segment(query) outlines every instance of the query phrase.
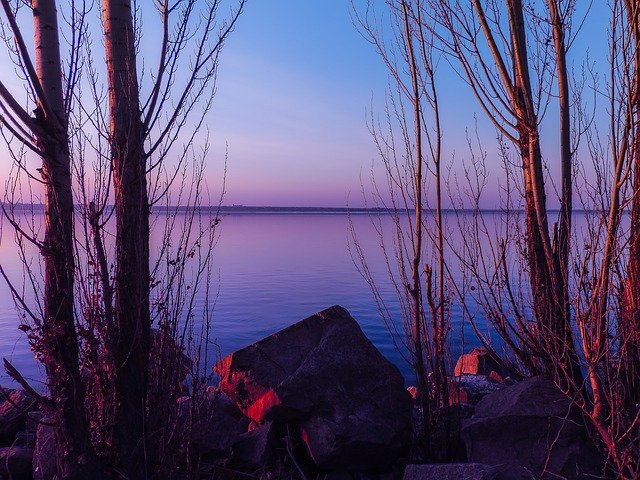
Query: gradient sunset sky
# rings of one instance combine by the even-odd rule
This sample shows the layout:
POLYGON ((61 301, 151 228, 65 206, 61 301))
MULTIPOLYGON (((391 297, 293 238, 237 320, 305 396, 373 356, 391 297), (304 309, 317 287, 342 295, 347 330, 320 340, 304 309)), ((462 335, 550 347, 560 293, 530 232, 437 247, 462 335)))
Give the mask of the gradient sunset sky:
MULTIPOLYGON (((229 150, 228 189, 225 204, 327 206, 363 206, 361 184, 368 188, 371 168, 379 163, 372 139, 367 129, 367 114, 382 112, 389 74, 374 49, 357 31, 350 16, 350 1, 330 0, 320 2, 281 0, 256 0, 248 3, 244 14, 223 52, 219 75, 217 103, 212 118, 215 157, 220 158, 227 142, 229 150)), ((495 154, 495 130, 486 121, 470 91, 452 70, 445 59, 440 59, 440 90, 445 138, 445 160, 460 174, 462 161, 468 156, 467 131, 473 130, 476 120, 488 154, 492 185, 488 188, 484 204, 489 207, 499 205, 497 180, 502 174, 495 154)), ((569 62, 578 74, 587 55, 598 62, 596 69, 606 68, 607 42, 606 30, 611 13, 605 2, 596 1, 570 53, 569 62)), ((557 112, 552 104, 546 114, 543 147, 550 162, 557 151, 557 112)), ((215 176, 219 170, 212 162, 209 174, 215 176)), ((578 2, 583 14, 589 2, 578 2)), ((377 1, 373 4, 382 11, 385 2, 377 1)), ((364 1, 355 1, 356 8, 362 7, 364 1)), ((550 166, 550 175, 557 175, 550 166)))
MULTIPOLYGON (((212 195, 216 197, 222 175, 224 152, 228 149, 227 193, 223 203, 268 206, 364 206, 361 188, 370 189, 371 168, 380 173, 380 164, 372 138, 367 128, 367 119, 382 112, 389 81, 387 69, 373 47, 358 32, 351 19, 351 2, 347 0, 250 0, 221 55, 216 100, 207 120, 212 142, 206 174, 212 195)), ((444 160, 454 174, 462 175, 463 161, 469 157, 466 134, 477 126, 487 153, 491 184, 487 188, 484 206, 498 207, 500 168, 496 153, 496 131, 486 120, 470 90, 453 70, 445 58, 439 58, 438 74, 444 133, 444 160)), ((578 76, 588 54, 602 77, 606 77, 607 31, 610 12, 606 1, 596 0, 590 14, 569 54, 569 62, 578 76)), ((554 101, 545 114, 543 147, 551 178, 557 176, 552 160, 558 151, 557 112, 554 101)), ((153 35, 152 31, 141 51, 147 68, 153 64, 153 35)), ((1 182, 7 178, 9 167, 6 161, 0 168, 1 182)), ((385 1, 373 0, 375 7, 384 13, 385 1)), ((579 0, 578 7, 583 14, 590 2, 579 0)), ((362 9, 366 0, 354 0, 355 8, 362 9)), ((100 49, 102 44, 96 39, 93 48, 100 49)), ((552 194, 548 206, 555 207, 552 194)), ((5 75, 9 86, 13 79, 5 75)))

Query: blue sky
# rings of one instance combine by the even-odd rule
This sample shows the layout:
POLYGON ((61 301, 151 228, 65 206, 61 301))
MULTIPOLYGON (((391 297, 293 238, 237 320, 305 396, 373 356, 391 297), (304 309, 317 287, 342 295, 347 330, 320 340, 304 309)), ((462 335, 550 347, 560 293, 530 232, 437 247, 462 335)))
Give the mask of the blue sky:
MULTIPOLYGON (((225 203, 252 205, 317 205, 329 206, 362 205, 361 185, 369 187, 369 172, 378 162, 373 142, 366 125, 367 112, 382 110, 389 74, 372 46, 362 38, 353 25, 350 14, 350 1, 328 0, 321 2, 282 0, 255 0, 249 2, 236 30, 226 46, 222 56, 219 76, 217 102, 211 117, 214 146, 209 172, 212 186, 219 175, 219 160, 226 144, 229 150, 228 191, 225 203)), ((480 132, 488 152, 491 180, 485 200, 485 207, 499 204, 497 182, 501 175, 499 163, 495 157, 495 131, 485 120, 469 90, 453 72, 445 60, 441 60, 440 81, 445 133, 445 160, 460 174, 461 163, 468 155, 466 141, 467 129, 473 129, 477 118, 480 132)), ((604 2, 597 1, 570 54, 569 63, 580 66, 588 50, 593 58, 605 59, 607 45, 605 33, 610 12, 604 2)), ((555 153, 557 115, 552 105, 545 120, 545 136, 546 156, 552 164, 555 153)), ((556 175, 551 164, 549 175, 556 175)), ((552 194, 549 206, 555 206, 552 194)), ((377 7, 383 6, 383 2, 374 2, 377 7)), ((587 7, 584 1, 578 8, 587 7)))
MULTIPOLYGON (((358 32, 351 19, 350 2, 346 0, 249 0, 244 13, 221 55, 215 104, 207 119, 213 145, 207 160, 207 180, 214 197, 220 188, 225 151, 228 147, 228 163, 226 204, 325 206, 363 206, 361 187, 370 188, 369 174, 372 168, 378 172, 380 163, 367 124, 368 113, 382 113, 389 74, 373 47, 358 32)), ((501 172, 496 155, 495 130, 489 125, 471 92, 442 58, 438 72, 444 131, 445 163, 451 165, 454 173, 461 174, 463 162, 469 157, 466 141, 467 130, 473 130, 476 120, 488 157, 491 179, 483 206, 497 207, 501 172)), ((570 53, 569 61, 578 71, 587 52, 600 62, 597 68, 606 67, 608 8, 604 1, 596 0, 590 16, 570 53)), ((557 153, 557 113, 552 105, 545 118, 543 144, 544 154, 550 165, 550 177, 556 176, 552 161, 557 153)), ((145 21, 146 30, 141 52, 146 70, 154 66, 158 33, 152 18, 145 21)), ((97 15, 93 22, 95 56, 102 55, 97 15)), ((9 165, 7 161, 0 169, 0 182, 6 179, 9 165)), ((3 80, 12 86, 15 76, 4 75, 3 80)), ((383 0, 373 0, 376 7, 385 10, 383 0)), ((356 8, 361 7, 366 0, 355 0, 356 8)), ((579 0, 579 8, 585 8, 588 2, 579 0)), ((7 64, 7 60, 0 54, 0 64, 7 64)), ((551 195, 550 206, 555 206, 551 195)))
POLYGON ((386 71, 374 51, 357 32, 350 20, 348 1, 336 0, 317 2, 282 0, 259 0, 249 2, 236 30, 225 47, 221 60, 216 105, 211 116, 215 151, 219 157, 225 141, 229 148, 228 193, 226 202, 257 205, 313 205, 344 206, 348 193, 360 197, 360 172, 369 169, 375 153, 365 122, 372 96, 383 95, 386 82, 386 71))

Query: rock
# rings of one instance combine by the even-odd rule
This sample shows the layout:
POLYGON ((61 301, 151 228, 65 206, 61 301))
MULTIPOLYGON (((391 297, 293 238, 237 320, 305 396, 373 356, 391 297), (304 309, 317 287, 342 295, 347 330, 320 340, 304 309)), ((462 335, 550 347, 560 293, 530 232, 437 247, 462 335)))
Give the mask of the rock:
POLYGON ((26 417, 26 429, 27 433, 31 433, 35 435, 37 433, 37 429, 39 424, 45 416, 44 412, 37 410, 28 413, 26 417))
POLYGON ((33 449, 22 447, 7 447, 5 448, 0 448, 0 478, 9 478, 12 480, 32 480, 32 465, 33 449))
POLYGON ((55 427, 53 423, 54 418, 42 416, 38 421, 36 433, 36 445, 33 454, 33 458, 32 467, 34 480, 50 480, 55 477, 57 470, 57 450, 55 438, 55 427))
POLYGON ((24 431, 25 432, 19 432, 16 434, 13 446, 22 447, 27 447, 32 449, 35 448, 36 434, 24 431))
POLYGON ((505 382, 505 380, 515 379, 520 380, 519 376, 515 370, 507 365, 496 353, 482 347, 472 349, 469 353, 461 355, 458 360, 454 369, 454 376, 469 375, 483 375, 489 377, 501 383, 510 383, 509 381, 505 382))
POLYGON ((335 306, 310 317, 226 357, 217 364, 214 370, 221 375, 221 387, 251 419, 258 423, 266 421, 297 424, 311 457, 319 468, 331 470, 344 468, 374 470, 388 468, 408 446, 410 427, 411 397, 403 387, 404 380, 398 369, 385 358, 380 353, 365 336, 357 323, 343 307, 335 306))
POLYGON ((459 464, 435 464, 413 465, 407 465, 404 475, 403 480, 493 480, 495 477, 495 468, 487 465, 475 463, 461 463, 459 464))
POLYGON ((219 459, 226 458, 231 454, 231 448, 241 435, 246 432, 249 424, 249 419, 245 417, 232 400, 225 393, 209 388, 205 396, 198 400, 194 408, 191 397, 182 397, 178 399, 177 434, 181 437, 186 437, 208 458, 215 458, 219 459))
POLYGON ((247 472, 253 472, 264 467, 270 466, 276 456, 276 451, 278 440, 276 426, 273 422, 266 422, 265 424, 257 427, 250 431, 240 435, 232 448, 232 455, 228 463, 232 468, 247 472))
POLYGON ((495 465, 500 474, 508 474, 508 479, 579 479, 602 474, 602 459, 588 432, 581 415, 571 404, 568 398, 558 390, 552 382, 538 377, 525 380, 503 390, 486 396, 478 403, 473 418, 463 421, 462 436, 466 446, 469 461, 495 465))
POLYGON ((449 385, 449 399, 450 405, 461 404, 465 403, 470 404, 475 404, 486 395, 506 388, 506 384, 498 382, 490 377, 485 375, 479 375, 463 374, 452 379, 449 385))
POLYGON ((5 389, 6 396, 0 393, 0 446, 12 446, 15 435, 20 431, 25 429, 26 421, 26 417, 29 412, 35 409, 35 401, 23 390, 11 390, 5 389))
POLYGON ((406 389, 409 394, 414 401, 417 399, 417 387, 415 386, 410 386, 406 389))

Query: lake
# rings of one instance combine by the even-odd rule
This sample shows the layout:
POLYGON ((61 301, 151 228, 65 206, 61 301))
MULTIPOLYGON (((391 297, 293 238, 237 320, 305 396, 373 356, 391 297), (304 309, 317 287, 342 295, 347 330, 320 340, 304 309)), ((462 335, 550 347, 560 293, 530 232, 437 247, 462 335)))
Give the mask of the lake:
MULTIPOLYGON (((212 334, 221 356, 249 344, 331 305, 339 304, 348 309, 374 344, 401 369, 408 383, 412 383, 411 369, 403 359, 403 349, 395 346, 377 308, 371 289, 358 270, 359 263, 352 258, 353 246, 350 221, 387 306, 395 319, 400 319, 400 307, 392 284, 389 280, 386 263, 379 246, 381 237, 389 242, 393 231, 392 215, 382 214, 307 213, 224 213, 217 231, 218 239, 214 252, 213 287, 219 290, 215 303, 212 334), (377 233, 380 229, 384 232, 382 237, 377 233)), ((0 355, 7 358, 32 381, 41 382, 43 374, 27 344, 26 337, 18 328, 19 318, 8 288, 3 282, 0 292, 0 355)), ((454 301, 451 310, 451 361, 455 361, 462 348, 468 349, 479 343, 464 322, 459 302, 454 301)), ((0 261, 11 278, 21 280, 23 268, 8 225, 5 225, 0 250, 0 261)), ((468 313, 477 317, 482 325, 482 315, 472 299, 467 302, 468 313)), ((456 260, 450 258, 451 275, 458 281, 461 274, 456 260)), ((454 243, 461 238, 453 226, 447 237, 454 243)), ((445 220, 453 225, 457 221, 453 213, 446 213, 445 220)), ((497 225, 501 214, 489 214, 497 225)), ((3 375, 0 381, 7 383, 8 379, 3 375)), ((206 299, 198 297, 197 302, 203 303, 206 299)))

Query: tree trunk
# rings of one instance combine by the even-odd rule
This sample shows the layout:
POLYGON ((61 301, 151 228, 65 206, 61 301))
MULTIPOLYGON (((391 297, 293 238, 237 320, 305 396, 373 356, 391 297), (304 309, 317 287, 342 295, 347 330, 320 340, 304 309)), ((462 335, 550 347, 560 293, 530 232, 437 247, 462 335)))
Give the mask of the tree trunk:
POLYGON ((640 10, 635 2, 628 0, 625 3, 627 17, 634 47, 633 52, 634 57, 633 66, 634 70, 630 75, 632 83, 629 102, 632 110, 633 125, 632 127, 631 156, 633 176, 633 193, 631 211, 629 242, 629 262, 623 291, 621 319, 619 327, 621 343, 620 347, 622 379, 625 405, 633 410, 640 401, 640 297, 640 230, 640 49, 640 10))
POLYGON ((59 453, 59 473, 63 479, 98 478, 85 410, 83 385, 79 370, 79 349, 74 317, 74 291, 73 202, 67 117, 64 104, 56 6, 54 1, 46 0, 32 0, 35 40, 36 73, 46 98, 40 98, 36 112, 37 121, 43 132, 37 140, 39 148, 44 152, 42 174, 45 186, 45 214, 46 222, 43 254, 45 265, 44 290, 44 314, 41 344, 42 355, 49 382, 50 393, 55 404, 56 438, 59 453))
POLYGON ((118 405, 116 416, 115 438, 121 466, 131 478, 146 478, 144 443, 146 400, 150 338, 149 288, 149 206, 146 181, 146 158, 144 150, 144 136, 140 110, 132 9, 130 0, 103 0, 102 8, 108 78, 110 114, 110 135, 116 214, 116 262, 115 297, 116 337, 113 342, 115 365, 115 386, 118 405))
POLYGON ((428 424, 430 415, 429 408, 429 390, 424 356, 423 327, 424 329, 423 318, 424 309, 422 292, 421 265, 422 241, 422 205, 423 201, 422 184, 422 131, 420 98, 418 86, 418 69, 416 63, 412 41, 412 34, 409 22, 408 6, 404 0, 400 4, 403 13, 405 44, 409 57, 409 67, 411 75, 413 112, 414 116, 415 140, 414 160, 415 164, 414 185, 414 219, 413 256, 411 264, 411 270, 412 276, 410 290, 413 303, 412 308, 412 342, 414 366, 417 383, 417 389, 416 400, 422 411, 421 421, 419 434, 422 438, 417 442, 420 449, 419 456, 423 460, 428 458, 429 440, 428 424))
MULTIPOLYGON (((571 329, 567 285, 562 269, 568 260, 568 250, 562 252, 562 257, 552 246, 549 234, 542 159, 540 148, 538 121, 534 108, 527 55, 527 49, 522 0, 508 0, 508 6, 515 75, 514 90, 512 97, 518 122, 519 144, 522 161, 525 191, 526 231, 532 293, 535 300, 534 309, 538 324, 540 344, 545 346, 545 362, 548 372, 563 389, 576 392, 582 389, 583 379, 571 329)), ((569 173, 569 184, 563 176, 562 214, 570 215, 570 159, 568 165, 563 165, 563 174, 569 173), (565 195, 565 188, 569 188, 568 199, 565 195)), ((568 243, 570 224, 562 217, 562 233, 568 243)), ((568 130, 564 139, 563 147, 568 150, 568 130)), ((565 123, 560 123, 565 130, 569 128, 565 123)), ((558 62, 565 58, 560 56, 558 62)), ((567 242, 562 248, 567 248, 567 242)))

